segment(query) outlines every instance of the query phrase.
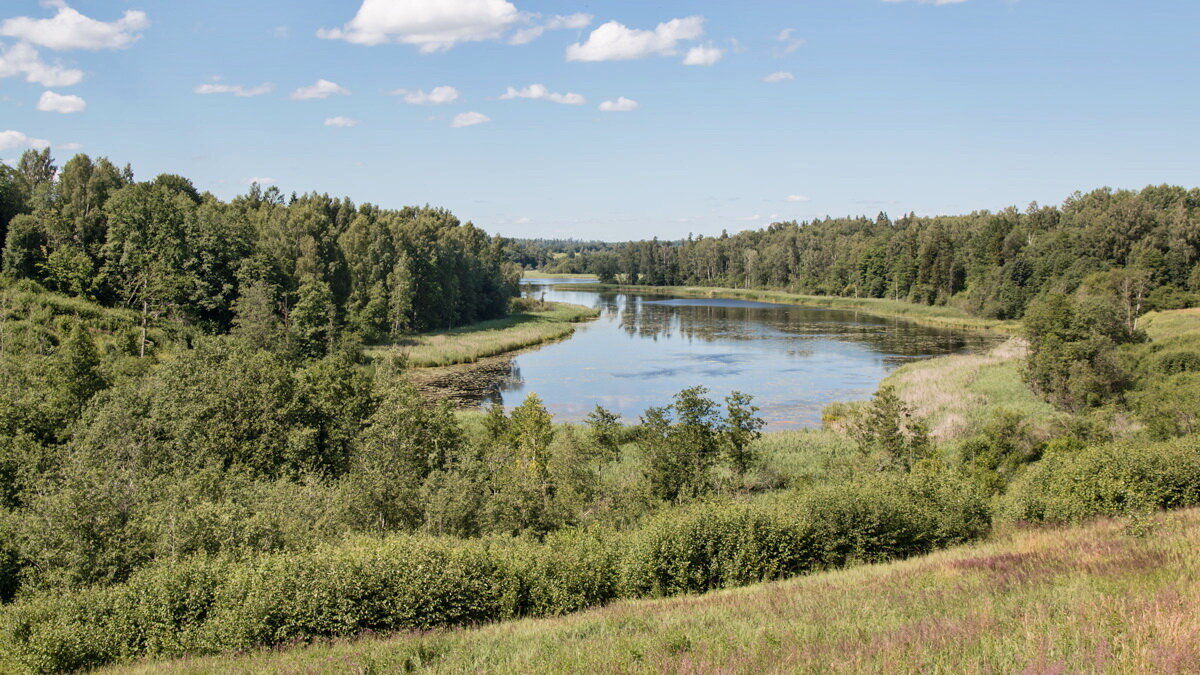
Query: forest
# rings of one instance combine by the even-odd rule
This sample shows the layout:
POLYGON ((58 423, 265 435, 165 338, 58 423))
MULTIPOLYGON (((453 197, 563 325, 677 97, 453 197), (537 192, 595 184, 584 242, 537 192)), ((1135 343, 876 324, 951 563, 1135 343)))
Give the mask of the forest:
POLYGON ((804 294, 891 299, 930 305, 952 305, 979 317, 1021 319, 1032 300, 1045 293, 1071 293, 1086 283, 1121 285, 1133 312, 1194 306, 1200 285, 1200 190, 1163 185, 1137 191, 1104 189, 1071 195, 1061 207, 1031 204, 1023 211, 1013 207, 995 213, 982 211, 962 216, 919 217, 911 213, 895 220, 882 212, 875 218, 828 218, 807 222, 779 222, 762 229, 675 241, 646 240, 613 245, 607 250, 560 247, 547 249, 555 261, 546 271, 593 273, 603 281, 645 285, 781 289, 804 294), (1120 269, 1119 279, 1094 275, 1120 269))
POLYGON ((934 218, 833 219, 679 242, 508 241, 431 206, 391 210, 317 194, 289 196, 257 185, 226 203, 171 173, 137 182, 131 168, 79 154, 58 168, 48 151, 28 151, 14 167, 0 166, 0 226, 4 241, 0 312, 0 667, 60 673, 151 657, 229 653, 371 632, 419 630, 566 613, 620 599, 698 593, 869 562, 903 558, 986 537, 999 527, 1123 516, 1142 522, 1155 510, 1200 504, 1200 331, 1186 312, 1200 287, 1200 190, 1163 187, 1075 195, 1062 206, 934 218), (1010 384, 1026 407, 1050 410, 1038 420, 999 406, 957 438, 940 435, 901 389, 886 384, 868 401, 829 407, 823 429, 770 434, 748 393, 717 397, 698 383, 632 421, 597 406, 582 424, 557 423, 536 394, 514 407, 465 412, 423 397, 411 383, 405 357, 381 348, 403 337, 499 319, 517 305, 519 275, 534 266, 630 284, 757 288, 952 305, 979 316, 1022 319, 1020 361, 1010 384))

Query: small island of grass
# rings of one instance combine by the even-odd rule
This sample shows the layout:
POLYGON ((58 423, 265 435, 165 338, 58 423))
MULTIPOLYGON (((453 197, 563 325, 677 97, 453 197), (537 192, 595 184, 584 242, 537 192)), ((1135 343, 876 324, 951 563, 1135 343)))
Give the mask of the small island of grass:
POLYGON ((473 363, 487 357, 525 348, 567 337, 574 332, 576 323, 597 318, 600 312, 592 308, 571 304, 523 299, 514 302, 513 312, 505 317, 445 331, 415 335, 390 344, 367 347, 364 352, 370 357, 377 358, 397 349, 405 355, 409 366, 416 368, 437 367, 473 363))

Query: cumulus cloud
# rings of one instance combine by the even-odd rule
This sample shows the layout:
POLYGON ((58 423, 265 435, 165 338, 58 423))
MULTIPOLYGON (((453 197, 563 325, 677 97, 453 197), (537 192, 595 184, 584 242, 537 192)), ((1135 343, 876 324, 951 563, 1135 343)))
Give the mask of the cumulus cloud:
POLYGON ((775 39, 784 45, 775 49, 775 56, 781 56, 793 53, 807 44, 805 40, 794 37, 794 28, 788 28, 782 30, 775 39))
POLYGON ((13 130, 0 131, 0 151, 4 151, 16 149, 43 149, 51 145, 50 141, 31 137, 21 132, 13 130))
POLYGON ((606 112, 625 112, 632 111, 638 108, 639 104, 634 100, 622 96, 614 100, 606 100, 599 105, 599 110, 606 112))
POLYGON ((416 90, 398 89, 390 92, 394 95, 403 96, 406 103, 417 105, 440 104, 450 103, 458 99, 459 93, 455 87, 442 85, 435 87, 427 93, 422 90, 416 90))
POLYGON ((809 197, 801 195, 790 195, 785 198, 785 201, 792 202, 806 202, 811 201, 809 197))
POLYGON ((677 46, 680 41, 696 39, 703 35, 703 16, 692 16, 661 23, 653 30, 632 29, 616 21, 609 21, 593 30, 586 41, 568 46, 566 54, 568 61, 598 61, 638 59, 656 55, 673 55, 677 53, 677 46))
POLYGON ((320 79, 312 85, 296 89, 289 97, 294 100, 301 100, 324 99, 334 95, 347 95, 351 92, 335 83, 324 79, 320 79))
POLYGON ((711 66, 721 59, 724 54, 724 50, 710 46, 697 46, 688 51, 682 63, 686 65, 711 66))
POLYGON ((792 80, 796 79, 792 73, 785 71, 778 71, 763 77, 762 81, 770 83, 774 83, 792 80))
POLYGON ((357 44, 368 45, 399 43, 417 46, 421 52, 428 53, 447 50, 462 42, 496 39, 519 21, 520 14, 515 6, 506 0, 363 0, 358 12, 351 20, 340 28, 322 29, 317 32, 318 37, 326 39, 338 39, 357 44))
POLYGON ((478 112, 467 112, 458 114, 454 117, 451 126, 454 128, 459 128, 472 126, 489 122, 490 118, 483 114, 478 112))
POLYGON ((26 43, 18 43, 0 51, 0 79, 18 76, 23 76, 27 82, 39 84, 48 87, 63 87, 78 84, 83 78, 82 71, 49 64, 43 61, 34 47, 26 43))
POLYGON ((539 100, 547 100, 555 103, 571 105, 580 105, 586 103, 586 98, 580 94, 572 93, 558 93, 550 92, 544 84, 533 84, 520 90, 508 87, 506 93, 500 96, 500 100, 508 100, 520 98, 539 100))
POLYGON ((83 112, 87 105, 84 99, 75 95, 61 95, 51 91, 45 91, 40 98, 37 105, 37 110, 45 112, 54 112, 66 114, 83 112))
POLYGON ((99 21, 86 16, 64 4, 60 4, 54 17, 47 19, 36 19, 29 17, 16 17, 0 22, 0 36, 10 37, 54 50, 88 50, 121 49, 128 47, 141 37, 140 33, 150 25, 145 11, 127 10, 120 19, 109 22, 99 21))
POLYGON ((341 116, 337 116, 325 119, 324 124, 325 126, 345 128, 358 126, 358 121, 349 117, 341 116))
POLYGON ((72 142, 67 142, 69 143, 57 144, 54 147, 64 150, 72 151, 76 151, 82 149, 83 147, 82 143, 72 142))
POLYGON ((248 87, 241 85, 233 85, 217 82, 213 82, 199 85, 194 88, 194 93, 203 95, 226 94, 231 94, 238 97, 252 97, 262 95, 271 92, 274 88, 273 83, 265 83, 252 87, 248 87))
MULTIPOLYGON (((535 40, 549 30, 572 29, 581 29, 587 27, 593 19, 593 15, 581 13, 569 15, 555 15, 543 23, 526 27, 515 32, 509 37, 508 44, 519 45, 527 44, 535 40)), ((530 20, 535 20, 540 17, 534 16, 530 20)))

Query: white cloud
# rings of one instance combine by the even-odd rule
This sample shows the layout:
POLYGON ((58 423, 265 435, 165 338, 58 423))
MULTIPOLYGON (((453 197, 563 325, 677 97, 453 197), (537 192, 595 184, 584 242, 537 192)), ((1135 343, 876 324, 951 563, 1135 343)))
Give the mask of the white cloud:
POLYGON ((203 95, 224 94, 232 94, 238 97, 252 97, 265 94, 271 92, 274 88, 273 83, 265 83, 252 87, 248 87, 241 85, 232 85, 216 82, 198 85, 193 89, 194 93, 203 95))
POLYGON ((542 99, 561 104, 574 105, 580 105, 586 103, 586 98, 580 94, 572 93, 558 93, 550 92, 547 87, 541 84, 533 84, 519 90, 508 87, 506 93, 500 96, 500 100, 509 100, 519 98, 532 99, 536 100, 542 99))
POLYGON ((77 151, 83 148, 83 146, 81 143, 73 142, 67 142, 69 143, 57 144, 56 143, 55 147, 65 150, 72 151, 77 151))
POLYGON ((811 201, 809 197, 801 195, 790 195, 785 198, 785 201, 790 202, 806 202, 811 201))
POLYGON ((44 149, 52 144, 47 140, 30 137, 21 132, 13 130, 0 131, 0 151, 5 151, 15 149, 25 149, 29 148, 38 149, 44 149))
POLYGON ((531 219, 527 217, 520 217, 512 221, 516 224, 527 224, 531 222, 531 219))
POLYGON ((45 91, 40 98, 37 105, 37 110, 45 112, 56 112, 66 114, 82 112, 86 109, 87 104, 83 98, 73 95, 61 95, 51 91, 45 91))
POLYGON ((320 79, 312 85, 300 88, 291 93, 290 98, 294 100, 301 100, 324 99, 334 95, 348 95, 350 91, 333 82, 324 79, 320 79))
POLYGON ((55 50, 67 50, 82 49, 87 50, 120 49, 126 48, 141 37, 140 32, 150 25, 145 12, 134 10, 127 10, 120 19, 110 22, 103 22, 90 18, 65 5, 60 5, 56 16, 48 19, 36 19, 28 17, 16 17, 0 22, 0 36, 13 37, 25 42, 55 50))
POLYGON ((290 37, 290 28, 285 25, 280 25, 272 28, 272 34, 274 38, 281 39, 286 39, 290 37))
POLYGON ((339 127, 345 128, 350 127, 354 127, 358 125, 358 121, 344 116, 337 116, 335 117, 327 118, 324 122, 324 126, 339 127))
POLYGON ((632 111, 638 108, 639 104, 635 101, 622 96, 615 100, 606 100, 599 105, 599 110, 606 112, 625 112, 632 111))
POLYGON ((710 66, 714 64, 722 58, 724 54, 724 50, 710 46, 697 46, 688 51, 682 63, 686 65, 710 66))
POLYGON ((785 71, 778 71, 763 77, 761 81, 772 83, 794 80, 795 78, 792 73, 785 71))
POLYGON ((247 185, 251 185, 256 183, 260 185, 270 185, 276 183, 275 179, 268 177, 251 177, 244 181, 247 185))
POLYGON ((0 52, 0 79, 23 75, 27 82, 39 84, 48 87, 63 87, 77 84, 84 78, 81 70, 65 68, 59 65, 51 65, 42 61, 36 49, 27 43, 18 43, 0 52))
POLYGON ((355 44, 374 45, 392 42, 418 46, 421 52, 428 53, 447 50, 461 42, 479 41, 498 38, 518 21, 520 15, 516 7, 506 0, 364 0, 354 18, 340 28, 318 30, 317 36, 326 39, 341 39, 355 44))
POLYGON ((600 61, 637 59, 657 55, 672 55, 677 53, 677 45, 679 41, 696 39, 703 35, 704 18, 699 15, 661 23, 653 30, 632 29, 615 21, 609 21, 593 30, 586 41, 568 46, 566 56, 568 61, 600 61))
POLYGON ((520 45, 527 44, 537 39, 548 30, 573 29, 582 29, 591 24, 593 16, 589 14, 579 13, 570 15, 556 15, 552 17, 543 24, 530 26, 517 31, 510 36, 508 43, 512 45, 520 45))
POLYGON ((459 93, 455 87, 442 85, 435 87, 428 93, 422 90, 416 90, 398 89, 390 92, 394 95, 403 96, 406 103, 417 105, 438 104, 450 103, 458 99, 459 93))
POLYGON ((805 40, 793 37, 794 29, 792 28, 782 29, 776 38, 777 41, 785 44, 775 50, 775 56, 779 57, 788 54, 793 53, 807 44, 805 40))
POLYGON ((490 118, 483 114, 478 112, 465 112, 455 116, 452 122, 451 126, 455 128, 467 127, 488 122, 490 118))

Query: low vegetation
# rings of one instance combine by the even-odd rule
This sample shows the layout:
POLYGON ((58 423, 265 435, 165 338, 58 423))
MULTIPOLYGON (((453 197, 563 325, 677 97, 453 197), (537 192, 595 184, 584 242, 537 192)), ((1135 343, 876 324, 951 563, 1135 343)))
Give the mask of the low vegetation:
POLYGON ((1123 520, 1101 520, 1077 527, 1004 530, 987 541, 900 562, 862 566, 784 581, 675 599, 621 601, 604 608, 556 618, 513 621, 466 630, 420 631, 391 637, 322 642, 309 647, 234 656, 186 659, 132 665, 114 670, 120 673, 328 672, 533 673, 572 672, 1189 672, 1200 668, 1200 650, 1193 609, 1200 601, 1196 581, 1200 576, 1200 511, 1193 509, 1154 516, 1145 523, 1154 536, 1137 536, 1123 520))
POLYGON ((596 318, 599 312, 595 309, 562 303, 519 300, 514 300, 514 308, 506 317, 478 323, 448 331, 418 334, 400 340, 391 345, 367 347, 364 351, 368 357, 377 358, 392 353, 401 353, 409 366, 416 368, 445 366, 472 363, 484 358, 565 338, 573 333, 577 323, 596 318))

